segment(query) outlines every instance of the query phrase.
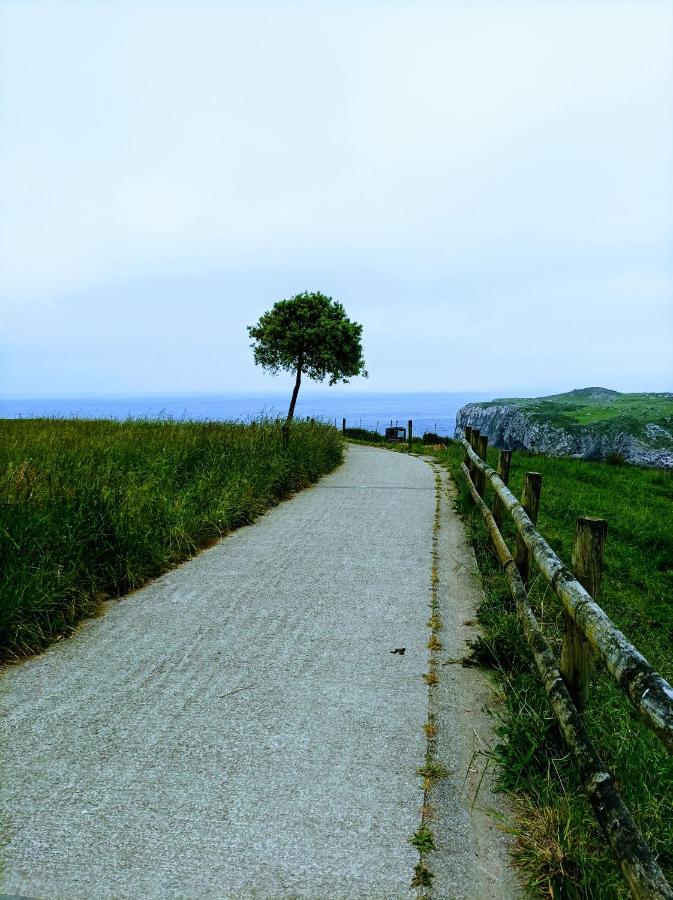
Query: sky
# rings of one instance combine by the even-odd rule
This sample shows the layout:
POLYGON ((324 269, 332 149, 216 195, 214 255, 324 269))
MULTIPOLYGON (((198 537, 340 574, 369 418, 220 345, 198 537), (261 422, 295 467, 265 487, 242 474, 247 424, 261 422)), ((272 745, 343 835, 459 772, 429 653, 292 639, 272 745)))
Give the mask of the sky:
POLYGON ((9 397, 285 390, 292 382, 254 367, 246 328, 275 302, 305 290, 319 290, 339 300, 363 327, 368 378, 334 390, 403 391, 493 391, 494 395, 536 395, 596 384, 625 391, 673 390, 673 0, 556 0, 471 2, 225 2, 221 0, 0 0, 0 395, 9 397))

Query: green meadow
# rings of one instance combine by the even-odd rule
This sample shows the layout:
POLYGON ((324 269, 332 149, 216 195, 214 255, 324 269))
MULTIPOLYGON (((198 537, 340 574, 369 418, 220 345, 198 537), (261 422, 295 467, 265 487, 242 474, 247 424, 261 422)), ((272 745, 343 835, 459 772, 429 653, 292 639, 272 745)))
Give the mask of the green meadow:
POLYGON ((616 434, 620 432, 634 435, 648 445, 666 447, 671 445, 670 435, 673 425, 673 393, 622 393, 601 388, 582 388, 562 394, 530 399, 518 398, 497 400, 476 404, 484 409, 494 405, 509 404, 517 407, 533 421, 574 432, 587 426, 593 426, 597 434, 616 434), (664 432, 647 432, 646 425, 655 425, 664 432))
POLYGON ((37 419, 0 421, 0 655, 5 659, 33 653, 72 631, 83 617, 98 613, 103 601, 138 587, 193 554, 233 528, 253 522, 266 509, 333 469, 343 458, 342 436, 332 427, 304 420, 293 423, 288 449, 283 448, 280 422, 264 421, 250 424, 153 420, 108 421, 37 419))
MULTIPOLYGON (((484 636, 471 648, 472 659, 489 669, 503 696, 502 708, 497 712, 499 741, 493 750, 500 787, 511 795, 517 816, 515 853, 518 864, 535 894, 556 897, 626 897, 630 895, 585 799, 571 759, 563 743, 518 624, 514 607, 481 516, 474 508, 461 472, 462 446, 456 443, 435 454, 451 473, 458 488, 456 504, 466 521, 478 558, 486 599, 478 613, 484 636)), ((585 514, 608 520, 602 588, 597 601, 626 636, 669 682, 673 681, 673 472, 514 452, 509 487, 520 497, 525 471, 538 471, 543 475, 538 528, 558 555, 570 566, 577 517, 585 514)), ((591 737, 668 879, 673 881, 673 759, 640 719, 606 670, 597 662, 585 717, 591 737)), ((544 577, 533 568, 530 593, 532 604, 558 656, 561 644, 560 604, 544 577)), ((515 531, 508 516, 502 529, 512 549, 515 531)), ((489 463, 495 468, 498 452, 489 451, 489 463)))
MULTIPOLYGON (((494 712, 498 738, 490 753, 500 789, 508 795, 514 817, 514 857, 532 897, 626 899, 630 894, 585 796, 570 755, 563 741, 517 619, 515 608, 481 514, 475 509, 460 467, 465 454, 460 443, 445 438, 446 449, 434 450, 415 439, 410 452, 433 456, 449 470, 456 486, 455 506, 466 524, 477 557, 485 598, 477 614, 483 634, 467 651, 466 662, 482 666, 492 678, 503 701, 494 712)), ((673 471, 554 457, 517 451, 512 454, 510 488, 520 497, 526 471, 540 472, 543 477, 538 529, 565 563, 571 563, 577 516, 593 516, 608 520, 601 591, 598 602, 621 631, 671 684, 673 680, 673 471)), ((605 668, 596 662, 585 718, 591 738, 669 881, 673 882, 673 758, 641 720, 605 668)), ((561 647, 561 605, 543 575, 532 565, 529 591, 532 606, 558 659, 561 647)), ((516 529, 507 515, 501 529, 513 551, 516 529)), ((381 436, 361 432, 349 439, 381 445, 381 436)), ((389 449, 409 453, 407 444, 383 444, 389 449)), ((496 468, 497 450, 488 450, 488 463, 496 468)), ((492 508, 494 498, 489 484, 486 501, 492 508)))

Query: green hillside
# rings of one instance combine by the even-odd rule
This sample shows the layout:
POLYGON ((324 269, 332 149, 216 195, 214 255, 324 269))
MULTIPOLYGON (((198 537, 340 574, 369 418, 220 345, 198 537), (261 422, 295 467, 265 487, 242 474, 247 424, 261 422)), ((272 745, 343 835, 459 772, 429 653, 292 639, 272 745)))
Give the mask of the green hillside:
POLYGON ((573 456, 577 458, 605 459, 612 454, 617 454, 630 463, 673 469, 673 393, 641 393, 625 394, 599 387, 588 387, 561 394, 535 398, 500 398, 492 401, 468 404, 459 411, 457 419, 457 435, 467 425, 475 427, 488 436, 492 445, 547 453, 556 456, 573 456))
POLYGON ((673 427, 673 393, 623 393, 599 387, 588 387, 561 394, 537 398, 503 398, 477 405, 486 408, 492 406, 507 404, 516 405, 527 412, 536 420, 558 425, 564 428, 602 423, 623 424, 626 430, 640 434, 642 427, 651 423, 667 430, 673 427))

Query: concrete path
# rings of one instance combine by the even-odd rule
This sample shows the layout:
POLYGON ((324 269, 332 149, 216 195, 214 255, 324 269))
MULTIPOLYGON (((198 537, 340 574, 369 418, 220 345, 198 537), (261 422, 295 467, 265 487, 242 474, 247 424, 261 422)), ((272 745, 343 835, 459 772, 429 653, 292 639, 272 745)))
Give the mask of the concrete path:
POLYGON ((468 642, 478 636, 476 613, 483 596, 475 555, 461 520, 454 512, 452 500, 454 490, 445 470, 438 469, 441 487, 435 536, 438 581, 437 586, 437 604, 442 623, 440 649, 433 652, 435 670, 440 681, 430 689, 430 711, 438 730, 433 746, 434 756, 447 769, 448 777, 435 783, 428 793, 429 823, 435 836, 436 851, 428 855, 428 864, 434 875, 432 887, 428 894, 432 899, 471 900, 478 898, 510 898, 519 896, 520 889, 509 860, 509 841, 499 823, 506 823, 508 816, 502 796, 494 791, 495 774, 488 752, 495 741, 492 712, 497 710, 498 699, 480 669, 460 665, 468 650, 468 642))
MULTIPOLYGON (((423 794, 416 770, 424 761, 428 690, 421 677, 428 669, 428 621, 435 489, 432 467, 415 458, 363 447, 351 447, 345 464, 332 475, 138 592, 108 605, 106 613, 42 656, 7 670, 2 677, 2 892, 37 898, 348 898, 402 898, 415 896, 409 885, 418 856, 407 840, 419 825, 423 794)), ((464 872, 468 893, 471 866, 464 872)))

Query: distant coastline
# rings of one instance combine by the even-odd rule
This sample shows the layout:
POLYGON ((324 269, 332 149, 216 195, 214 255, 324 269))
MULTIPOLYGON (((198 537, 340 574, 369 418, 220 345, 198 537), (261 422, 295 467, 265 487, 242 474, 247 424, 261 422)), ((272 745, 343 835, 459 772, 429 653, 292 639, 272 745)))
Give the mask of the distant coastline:
POLYGON ((489 402, 471 402, 458 412, 455 437, 461 436, 466 426, 476 428, 489 439, 491 445, 499 448, 520 449, 552 455, 598 460, 605 459, 673 470, 673 392, 625 394, 601 387, 586 387, 562 394, 535 398, 499 398, 489 402))
MULTIPOLYGON (((220 394, 147 396, 119 396, 0 399, 0 418, 36 418, 43 417, 112 418, 116 419, 169 417, 176 419, 213 420, 250 420, 261 416, 276 417, 285 415, 290 394, 249 392, 233 392, 220 394)), ((339 393, 326 390, 301 393, 297 405, 297 416, 308 416, 329 421, 336 420, 339 427, 344 416, 350 426, 382 431, 387 424, 405 424, 410 417, 413 421, 415 434, 431 431, 448 436, 454 434, 457 412, 463 405, 493 399, 495 392, 422 392, 403 393, 365 392, 339 393)))

